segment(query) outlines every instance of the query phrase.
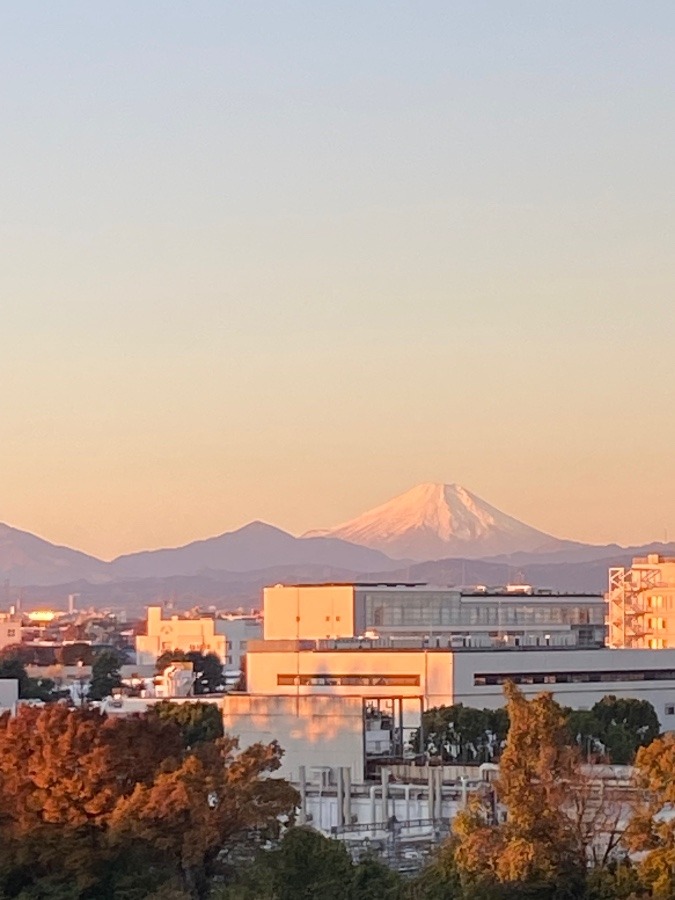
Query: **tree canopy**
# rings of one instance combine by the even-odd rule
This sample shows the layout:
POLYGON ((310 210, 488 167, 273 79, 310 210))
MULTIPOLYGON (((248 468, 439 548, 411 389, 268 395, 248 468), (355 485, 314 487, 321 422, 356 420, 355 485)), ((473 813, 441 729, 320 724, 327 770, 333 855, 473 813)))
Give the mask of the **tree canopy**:
POLYGON ((205 694, 216 693, 224 687, 222 662, 215 653, 208 653, 204 654, 197 651, 186 652, 179 650, 174 650, 163 653, 156 661, 156 670, 159 675, 173 662, 192 662, 195 680, 193 689, 195 694, 205 694))
POLYGON ((92 677, 88 694, 89 699, 101 700, 112 695, 114 689, 121 685, 121 672, 122 658, 117 651, 110 649, 104 649, 95 656, 92 667, 92 677))
POLYGON ((270 776, 278 767, 281 753, 277 744, 257 744, 240 752, 236 739, 224 737, 188 749, 177 723, 157 715, 110 718, 93 708, 70 709, 58 703, 40 708, 22 707, 16 716, 0 718, 0 838, 4 850, 0 866, 0 897, 59 897, 83 900, 124 897, 133 900, 150 897, 155 890, 173 885, 193 897, 202 896, 220 851, 232 841, 247 840, 253 831, 277 835, 283 818, 292 817, 298 797, 285 780, 270 776))
POLYGON ((222 714, 219 706, 208 702, 200 702, 178 703, 166 700, 151 706, 147 716, 156 716, 162 720, 172 722, 179 728, 185 747, 189 748, 203 742, 213 741, 223 736, 223 727, 222 714))

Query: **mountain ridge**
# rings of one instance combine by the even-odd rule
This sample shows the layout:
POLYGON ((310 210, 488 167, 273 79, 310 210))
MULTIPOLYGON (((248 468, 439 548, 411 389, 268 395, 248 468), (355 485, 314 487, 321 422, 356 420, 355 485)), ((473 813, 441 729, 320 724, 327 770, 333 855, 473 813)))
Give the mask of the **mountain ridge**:
POLYGON ((336 537, 381 551, 393 558, 410 557, 418 562, 460 555, 469 558, 483 558, 516 552, 551 551, 577 545, 573 542, 560 539, 509 516, 457 483, 424 482, 346 522, 331 528, 306 532, 303 537, 336 537))

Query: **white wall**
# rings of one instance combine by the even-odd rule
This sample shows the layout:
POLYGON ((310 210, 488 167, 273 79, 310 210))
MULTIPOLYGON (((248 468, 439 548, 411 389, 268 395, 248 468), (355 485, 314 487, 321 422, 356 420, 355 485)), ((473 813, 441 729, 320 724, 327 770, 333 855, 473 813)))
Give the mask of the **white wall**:
POLYGON ((276 740, 285 751, 279 775, 297 781, 299 776, 299 767, 349 767, 354 781, 362 781, 364 768, 362 701, 356 698, 268 696, 248 694, 230 694, 224 696, 222 702, 224 731, 228 734, 239 736, 242 749, 256 742, 268 743, 276 740))
MULTIPOLYGON (((454 672, 452 702, 480 708, 498 708, 504 705, 503 685, 474 685, 475 674, 543 673, 570 672, 588 673, 604 671, 649 670, 675 670, 675 650, 609 649, 581 650, 493 651, 456 653, 454 657, 454 672)), ((647 700, 653 705, 664 730, 675 730, 675 714, 666 715, 666 705, 675 705, 675 680, 652 680, 640 681, 619 680, 613 681, 518 685, 526 696, 531 697, 543 691, 550 691, 561 705, 587 710, 606 695, 647 700)))
POLYGON ((0 679, 0 715, 8 711, 13 715, 16 713, 18 698, 18 679, 0 679))

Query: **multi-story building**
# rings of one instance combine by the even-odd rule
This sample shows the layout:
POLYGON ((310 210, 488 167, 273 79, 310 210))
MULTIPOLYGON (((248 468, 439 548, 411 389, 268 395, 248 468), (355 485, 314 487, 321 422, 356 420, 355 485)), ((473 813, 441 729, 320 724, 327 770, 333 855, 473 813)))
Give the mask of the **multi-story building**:
POLYGON ((430 647, 509 647, 525 646, 602 647, 605 643, 605 603, 602 595, 590 593, 556 593, 534 589, 527 585, 512 585, 500 590, 479 587, 471 590, 462 590, 419 584, 323 584, 319 585, 278 585, 264 589, 264 635, 266 640, 291 639, 335 640, 359 638, 376 642, 379 647, 418 646, 421 638, 430 647))
POLYGON ((608 644, 615 648, 635 648, 662 649, 675 648, 675 558, 650 554, 643 558, 635 558, 630 569, 615 567, 609 569, 609 587, 607 599, 608 644))
POLYGON ((147 611, 147 621, 146 634, 136 636, 136 659, 138 665, 152 664, 166 651, 179 650, 186 652, 194 651, 217 654, 226 669, 235 672, 241 670, 241 656, 245 654, 248 641, 261 637, 262 629, 260 618, 253 616, 236 616, 216 617, 212 616, 184 617, 173 615, 169 618, 163 618, 161 606, 150 606, 147 611))

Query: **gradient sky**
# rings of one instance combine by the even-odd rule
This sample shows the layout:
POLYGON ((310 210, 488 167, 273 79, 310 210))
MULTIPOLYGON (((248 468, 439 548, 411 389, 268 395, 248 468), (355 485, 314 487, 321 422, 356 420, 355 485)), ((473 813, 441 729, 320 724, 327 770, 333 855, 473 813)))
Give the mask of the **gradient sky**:
POLYGON ((0 521, 103 556, 210 536, 258 517, 294 532, 337 523, 422 481, 457 481, 510 514, 559 536, 598 542, 675 538, 675 4, 670 0, 508 0, 449 2, 237 2, 26 2, 0 6, 0 232, 0 521))

